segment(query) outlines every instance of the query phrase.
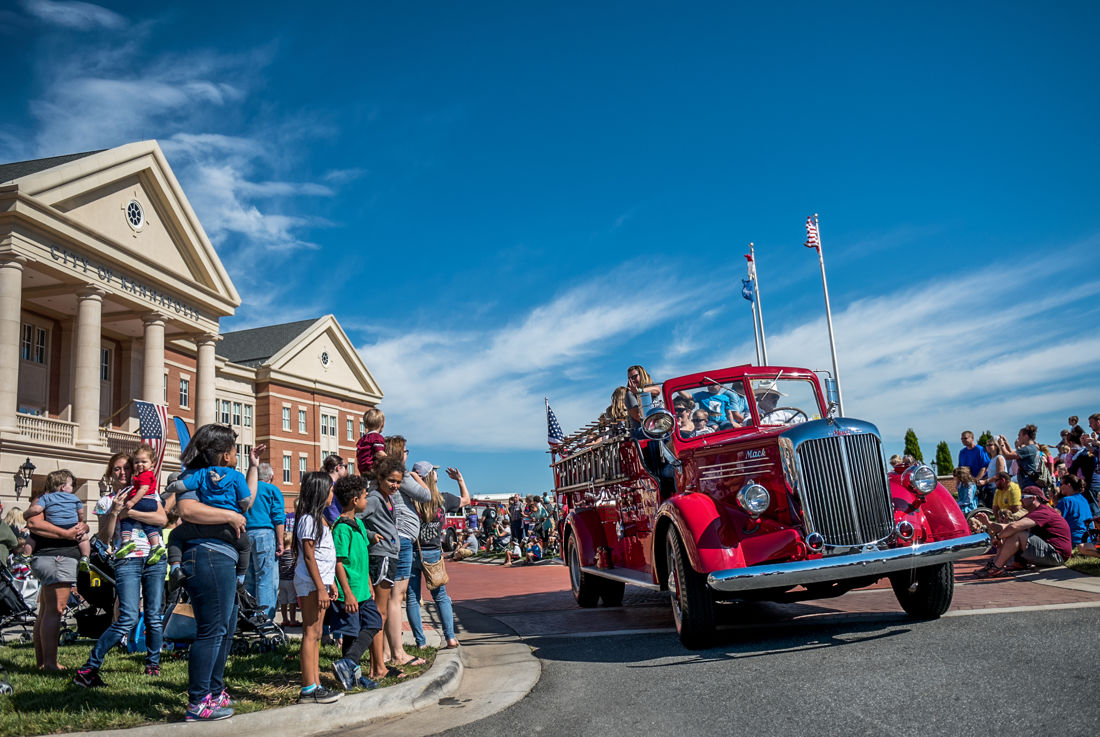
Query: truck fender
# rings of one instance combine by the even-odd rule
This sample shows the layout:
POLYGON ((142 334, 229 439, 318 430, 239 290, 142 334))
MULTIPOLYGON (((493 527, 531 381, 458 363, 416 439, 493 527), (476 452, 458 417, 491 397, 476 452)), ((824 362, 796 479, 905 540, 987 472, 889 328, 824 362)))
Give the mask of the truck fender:
POLYGON ((910 521, 916 529, 923 531, 923 541, 928 542, 951 539, 971 534, 966 519, 954 498, 941 483, 922 500, 914 493, 899 481, 891 478, 891 493, 893 498, 895 522, 906 520, 910 521))
POLYGON ((653 558, 659 582, 663 586, 667 583, 668 567, 666 559, 665 542, 668 533, 673 530, 679 534, 691 565, 697 572, 705 574, 713 571, 745 567, 746 563, 739 544, 731 545, 722 542, 720 529, 725 523, 712 497, 704 494, 688 494, 672 497, 664 502, 658 512, 657 518, 656 533, 653 537, 653 558))
POLYGON ((606 545, 601 521, 595 509, 571 510, 566 519, 566 535, 562 541, 562 555, 564 559, 568 544, 568 540, 572 538, 576 539, 581 566, 596 566, 596 551, 599 546, 606 545))

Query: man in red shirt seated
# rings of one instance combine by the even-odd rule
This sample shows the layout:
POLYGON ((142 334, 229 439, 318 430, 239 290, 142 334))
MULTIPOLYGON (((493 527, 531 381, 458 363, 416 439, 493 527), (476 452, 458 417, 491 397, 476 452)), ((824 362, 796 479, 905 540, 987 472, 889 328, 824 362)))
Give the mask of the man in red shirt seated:
POLYGON ((989 531, 999 542, 999 548, 993 560, 975 574, 979 578, 998 577, 1006 574, 1008 570, 1024 568, 1028 564, 1044 567, 1061 566, 1072 553, 1070 529, 1064 518, 1051 507, 1044 491, 1035 486, 1028 486, 1022 492, 1021 503, 1027 515, 1009 524, 993 523, 989 524, 989 531), (1006 566, 1015 556, 1018 561, 1011 567, 1006 566))

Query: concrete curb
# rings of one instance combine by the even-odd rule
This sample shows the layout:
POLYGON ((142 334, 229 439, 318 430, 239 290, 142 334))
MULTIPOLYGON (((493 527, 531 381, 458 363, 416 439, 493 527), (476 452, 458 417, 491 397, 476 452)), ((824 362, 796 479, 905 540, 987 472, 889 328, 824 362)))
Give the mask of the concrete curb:
POLYGON ((360 725, 365 722, 403 715, 421 709, 455 693, 461 684, 464 668, 457 649, 443 649, 438 652, 432 667, 422 675, 408 682, 377 690, 347 695, 331 705, 292 705, 237 715, 229 719, 194 727, 188 722, 158 723, 126 729, 71 733, 68 737, 169 737, 186 734, 194 736, 196 727, 206 737, 270 737, 274 734, 312 735, 360 725))

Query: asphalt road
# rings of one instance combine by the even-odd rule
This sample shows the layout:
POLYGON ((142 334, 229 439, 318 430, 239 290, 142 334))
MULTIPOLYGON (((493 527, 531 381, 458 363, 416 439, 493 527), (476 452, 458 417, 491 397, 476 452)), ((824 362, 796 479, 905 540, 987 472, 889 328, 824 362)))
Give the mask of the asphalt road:
POLYGON ((512 737, 541 734, 612 737, 616 735, 748 735, 752 737, 907 735, 955 737, 959 735, 1093 737, 1100 732, 1100 608, 988 613, 918 623, 899 616, 853 615, 840 623, 786 623, 725 630, 715 648, 696 652, 685 651, 674 634, 526 638, 543 665, 541 680, 525 698, 500 713, 441 734, 465 737, 512 737))

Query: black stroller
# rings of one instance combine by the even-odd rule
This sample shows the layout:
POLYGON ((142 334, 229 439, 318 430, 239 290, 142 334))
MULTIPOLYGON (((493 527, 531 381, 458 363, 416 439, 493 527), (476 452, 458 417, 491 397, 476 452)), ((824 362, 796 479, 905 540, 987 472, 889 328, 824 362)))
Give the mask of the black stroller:
POLYGON ((21 592, 21 586, 7 566, 0 565, 0 644, 5 643, 12 639, 30 640, 35 616, 35 612, 33 608, 24 598, 21 592))
MULTIPOLYGON (((238 584, 236 596, 238 611, 234 636, 230 651, 234 654, 256 653, 279 650, 287 644, 287 637, 281 628, 267 616, 266 612, 242 586, 238 584)), ((169 593, 166 611, 165 645, 171 649, 175 657, 186 657, 186 652, 194 638, 193 614, 186 591, 181 587, 169 593)))
POLYGON ((116 593, 114 570, 109 552, 105 544, 98 537, 92 537, 91 542, 91 553, 89 557, 89 571, 78 571, 76 589, 84 603, 75 611, 76 632, 69 630, 62 633, 62 643, 74 641, 77 636, 95 640, 99 638, 113 622, 116 593))

